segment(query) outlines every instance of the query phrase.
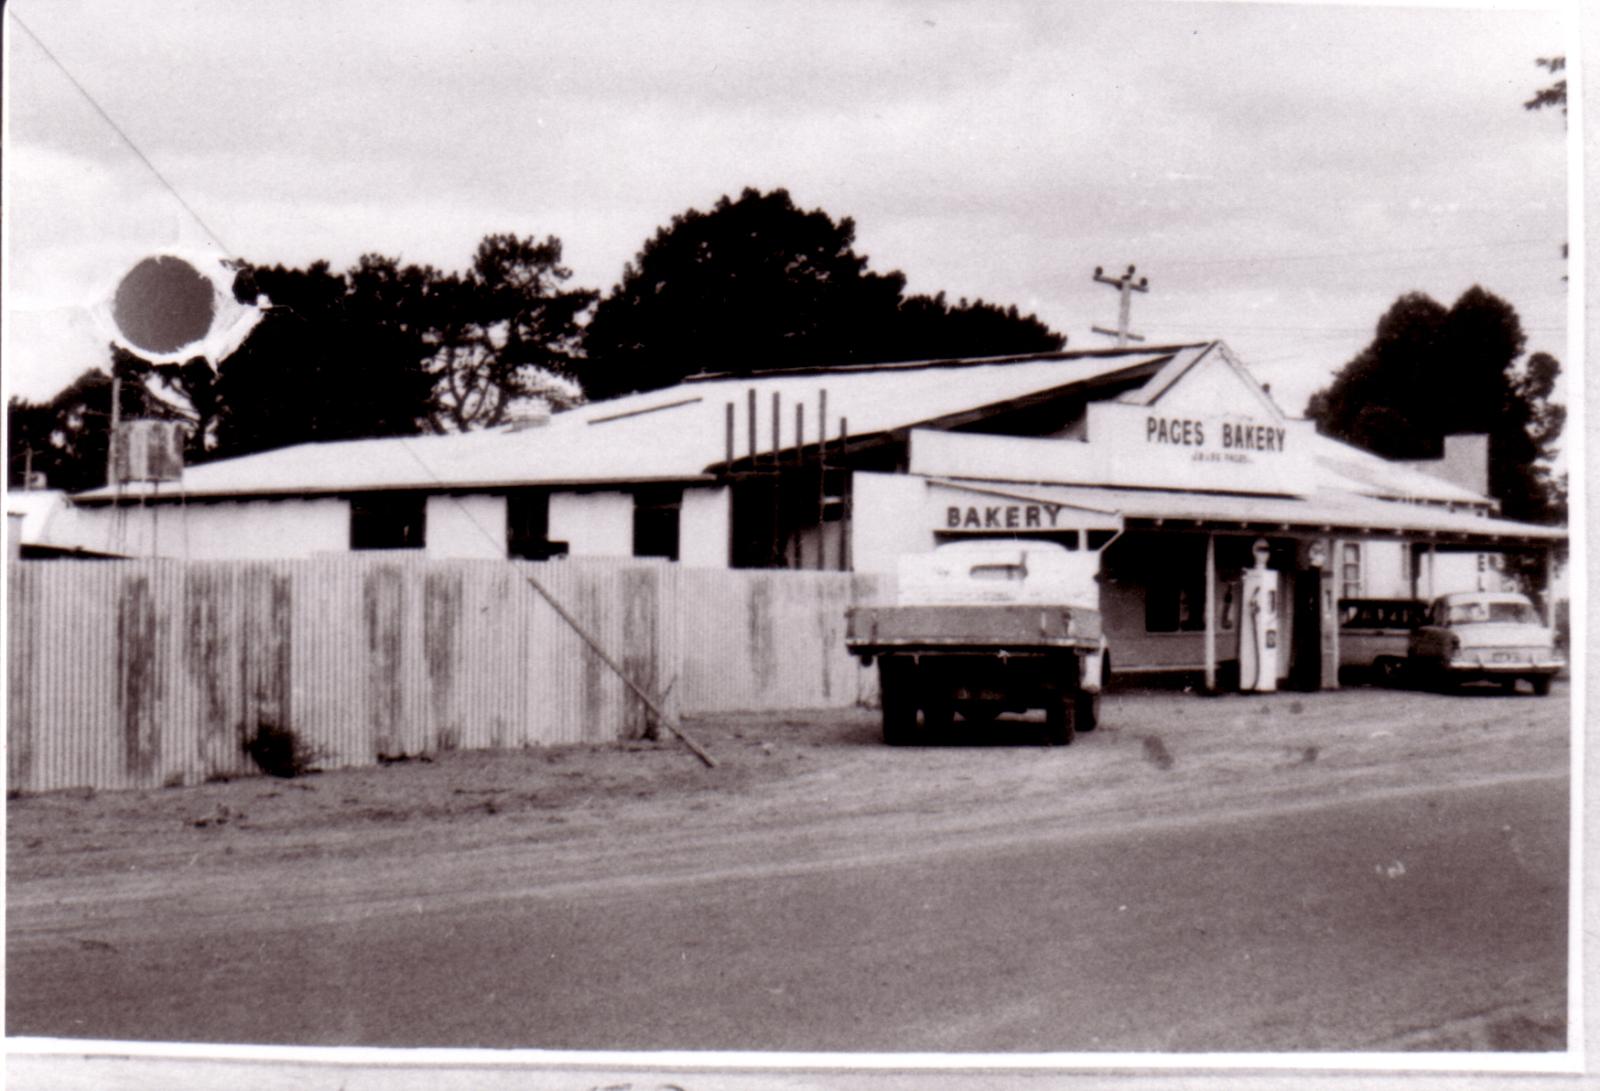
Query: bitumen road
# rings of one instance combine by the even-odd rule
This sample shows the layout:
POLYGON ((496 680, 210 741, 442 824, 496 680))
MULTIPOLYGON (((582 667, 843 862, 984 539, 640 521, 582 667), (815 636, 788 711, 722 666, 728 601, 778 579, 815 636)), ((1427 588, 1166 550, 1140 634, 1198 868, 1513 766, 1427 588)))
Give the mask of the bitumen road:
POLYGON ((1109 827, 1046 823, 945 846, 898 827, 842 864, 835 844, 811 860, 804 841, 773 841, 785 858, 677 870, 633 883, 530 885, 514 894, 444 907, 383 905, 366 912, 242 919, 230 932, 163 931, 159 921, 112 952, 84 944, 13 945, 8 968, 8 1034, 178 1041, 571 1048, 826 1051, 1248 1051, 1562 1048, 1565 1032, 1568 804, 1565 775, 1515 774, 1440 787, 1425 785, 1224 815, 1170 813, 1109 827))

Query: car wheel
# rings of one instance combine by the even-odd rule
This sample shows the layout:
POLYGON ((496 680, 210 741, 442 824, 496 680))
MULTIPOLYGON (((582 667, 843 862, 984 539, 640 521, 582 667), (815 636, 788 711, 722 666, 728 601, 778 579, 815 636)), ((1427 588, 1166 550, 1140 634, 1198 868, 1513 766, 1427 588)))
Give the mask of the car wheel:
POLYGON ((1547 696, 1550 692, 1552 681, 1552 677, 1548 675, 1538 675, 1529 679, 1535 696, 1547 696))

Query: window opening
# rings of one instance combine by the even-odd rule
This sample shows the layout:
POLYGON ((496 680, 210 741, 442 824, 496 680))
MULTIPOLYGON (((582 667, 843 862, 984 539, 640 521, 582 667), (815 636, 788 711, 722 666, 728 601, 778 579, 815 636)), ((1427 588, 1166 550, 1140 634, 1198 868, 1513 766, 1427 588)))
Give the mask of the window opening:
POLYGON ((680 537, 680 517, 683 489, 678 486, 665 487, 649 486, 642 487, 635 492, 633 531, 633 554, 637 557, 658 557, 674 560, 679 559, 680 537))
POLYGON ((507 536, 507 556, 513 559, 540 561, 567 554, 567 542, 551 541, 549 537, 549 515, 550 495, 546 490, 531 489, 512 492, 506 498, 507 536))
POLYGON ((426 497, 414 494, 375 494, 352 498, 350 505, 350 547, 352 551, 403 549, 422 549, 425 544, 426 516, 426 497))

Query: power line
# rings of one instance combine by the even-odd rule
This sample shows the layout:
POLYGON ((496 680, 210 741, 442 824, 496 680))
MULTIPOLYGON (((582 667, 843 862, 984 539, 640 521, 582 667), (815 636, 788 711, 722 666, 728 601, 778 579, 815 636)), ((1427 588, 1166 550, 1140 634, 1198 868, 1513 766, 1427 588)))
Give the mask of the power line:
MULTIPOLYGON (((1243 262, 1255 263, 1281 261, 1316 261, 1334 258, 1377 257, 1465 251, 1483 249, 1503 249, 1516 246, 1545 246, 1554 249, 1557 244, 1548 239, 1519 239, 1456 244, 1428 247, 1412 247, 1385 249, 1341 251, 1322 251, 1306 254, 1265 254, 1208 259, 1161 258, 1158 263, 1164 266, 1183 266, 1196 267, 1235 264, 1243 262)), ((1525 263, 1555 259, 1525 258, 1507 259, 1519 263, 1525 263)))
POLYGON ((223 252, 230 256, 235 253, 217 234, 183 196, 62 62, 21 18, 13 7, 8 11, 14 23, 21 28, 89 104, 223 252))

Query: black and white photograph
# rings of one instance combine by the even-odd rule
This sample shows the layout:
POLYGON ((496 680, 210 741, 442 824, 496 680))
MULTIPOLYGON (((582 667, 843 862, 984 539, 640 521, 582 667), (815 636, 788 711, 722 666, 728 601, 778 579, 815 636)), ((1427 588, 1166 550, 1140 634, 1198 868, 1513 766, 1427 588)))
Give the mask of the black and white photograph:
POLYGON ((0 373, 6 404, 4 1033, 12 1088, 549 1088, 626 1091, 828 1088, 1535 1086, 1585 1074, 1584 783, 1587 649, 1583 16, 1577 3, 1271 3, 1252 0, 702 0, 576 4, 490 0, 14 0, 3 8, 0 373))

